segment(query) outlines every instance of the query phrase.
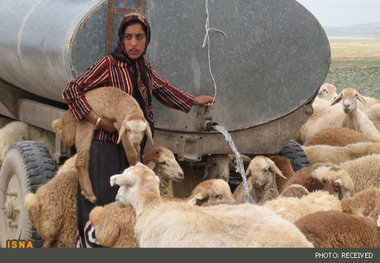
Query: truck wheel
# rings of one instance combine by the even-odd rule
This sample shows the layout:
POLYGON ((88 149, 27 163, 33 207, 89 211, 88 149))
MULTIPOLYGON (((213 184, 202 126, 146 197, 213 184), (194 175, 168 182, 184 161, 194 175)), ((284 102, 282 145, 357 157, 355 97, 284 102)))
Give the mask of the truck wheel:
POLYGON ((304 167, 308 167, 309 166, 309 162, 307 157, 305 153, 301 147, 296 141, 292 140, 290 140, 286 146, 281 150, 279 154, 284 156, 290 160, 293 170, 296 172, 302 168, 304 167))
POLYGON ((43 242, 30 222, 27 211, 24 206, 24 196, 30 192, 35 192, 39 186, 45 183, 53 177, 55 173, 54 164, 52 159, 47 149, 42 143, 31 141, 21 141, 12 144, 6 153, 0 172, 0 246, 5 248, 7 240, 18 240, 31 241, 34 247, 41 247, 43 242))

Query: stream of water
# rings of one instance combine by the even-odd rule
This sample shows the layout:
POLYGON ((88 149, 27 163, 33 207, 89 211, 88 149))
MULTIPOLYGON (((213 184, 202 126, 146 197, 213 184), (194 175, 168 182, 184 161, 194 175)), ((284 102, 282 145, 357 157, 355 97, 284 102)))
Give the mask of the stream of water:
POLYGON ((244 166, 243 161, 240 154, 237 149, 231 136, 226 129, 218 124, 213 124, 213 128, 223 134, 226 140, 229 144, 233 152, 235 153, 236 157, 236 172, 240 173, 241 176, 243 180, 243 189, 245 193, 246 201, 248 203, 252 203, 253 201, 249 193, 247 181, 245 174, 244 166))

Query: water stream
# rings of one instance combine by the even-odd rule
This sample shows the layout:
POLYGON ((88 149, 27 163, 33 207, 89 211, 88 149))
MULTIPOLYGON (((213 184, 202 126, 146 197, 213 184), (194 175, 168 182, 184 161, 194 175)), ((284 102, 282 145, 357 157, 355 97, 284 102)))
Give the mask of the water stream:
POLYGON ((229 144, 233 152, 235 153, 236 157, 236 172, 240 173, 241 176, 243 180, 243 189, 245 193, 246 201, 248 203, 252 203, 253 201, 249 193, 247 181, 245 174, 244 166, 243 161, 240 154, 237 149, 231 136, 228 132, 224 127, 214 123, 212 126, 212 128, 218 131, 224 135, 225 139, 229 144))

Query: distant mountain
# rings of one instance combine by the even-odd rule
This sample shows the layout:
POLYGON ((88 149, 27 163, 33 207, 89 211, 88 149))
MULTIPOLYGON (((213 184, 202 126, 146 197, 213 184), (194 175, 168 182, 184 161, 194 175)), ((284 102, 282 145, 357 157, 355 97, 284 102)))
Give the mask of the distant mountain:
POLYGON ((327 36, 380 36, 380 23, 374 23, 370 24, 365 24, 349 26, 339 27, 324 27, 325 33, 326 31, 327 36))

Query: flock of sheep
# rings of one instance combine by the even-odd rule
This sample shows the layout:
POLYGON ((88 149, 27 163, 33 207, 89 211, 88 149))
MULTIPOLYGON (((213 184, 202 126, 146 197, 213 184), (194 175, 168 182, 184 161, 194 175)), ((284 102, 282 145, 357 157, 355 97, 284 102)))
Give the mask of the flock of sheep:
MULTIPOLYGON (((95 235, 101 246, 108 247, 325 247, 380 247, 380 101, 360 95, 354 88, 346 88, 338 95, 334 86, 326 83, 322 85, 313 103, 314 113, 293 138, 301 145, 311 165, 295 171, 288 159, 281 155, 263 156, 243 156, 245 165, 249 194, 253 203, 246 203, 245 193, 241 183, 232 193, 229 183, 230 175, 235 169, 235 155, 210 155, 203 170, 204 175, 200 183, 183 198, 175 197, 175 186, 185 179, 184 172, 171 151, 164 147, 155 147, 144 153, 141 163, 137 161, 123 172, 110 178, 110 186, 120 186, 114 203, 103 206, 97 206, 90 212, 90 220, 95 229, 95 235)), ((56 176, 36 191, 25 196, 24 204, 32 224, 44 241, 43 247, 75 247, 77 231, 76 197, 78 184, 81 176, 86 176, 86 157, 88 146, 85 139, 74 140, 80 131, 75 132, 75 123, 64 122, 64 117, 56 121, 61 122, 61 129, 54 128, 61 138, 70 138, 71 145, 81 146, 83 150, 66 161, 58 170, 56 176), (84 159, 78 162, 80 154, 84 159)), ((140 141, 150 125, 136 125, 136 120, 127 114, 118 120, 118 132, 123 125, 141 135, 140 141)), ((19 122, 10 122, 0 130, 0 162, 11 139, 5 139, 5 130, 17 125, 26 125, 19 122)), ((121 138, 124 147, 139 153, 138 143, 132 143, 127 131, 121 138)), ((43 136, 32 136, 26 132, 14 140, 40 140, 51 150, 48 140, 42 140, 43 136)))

